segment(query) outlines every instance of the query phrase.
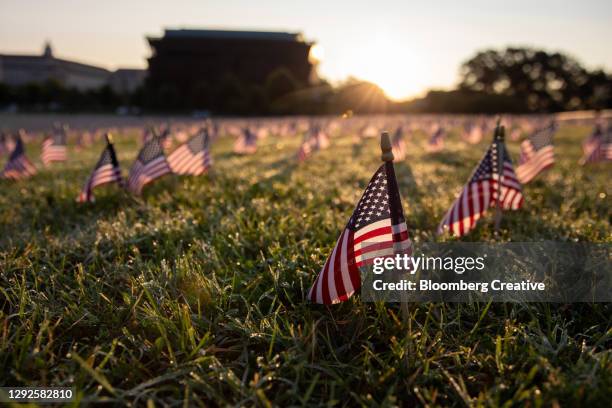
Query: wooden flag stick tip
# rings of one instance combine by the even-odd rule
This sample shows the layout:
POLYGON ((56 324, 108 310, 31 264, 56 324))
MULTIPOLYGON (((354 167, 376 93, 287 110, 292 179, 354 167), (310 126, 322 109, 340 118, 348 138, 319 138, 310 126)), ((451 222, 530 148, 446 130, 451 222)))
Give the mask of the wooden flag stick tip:
POLYGON ((394 160, 394 157, 392 151, 392 147, 388 132, 384 131, 381 135, 381 149, 382 153, 381 156, 381 160, 385 162, 390 162, 394 160))

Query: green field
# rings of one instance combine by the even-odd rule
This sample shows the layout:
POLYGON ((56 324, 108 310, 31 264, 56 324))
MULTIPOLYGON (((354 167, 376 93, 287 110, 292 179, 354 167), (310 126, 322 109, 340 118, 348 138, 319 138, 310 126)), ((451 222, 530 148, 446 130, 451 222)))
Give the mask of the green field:
MULTIPOLYGON (((234 156, 230 137, 222 137, 211 147, 216 166, 211 177, 167 177, 146 189, 143 198, 134 198, 113 186, 96 190, 97 203, 78 206, 74 201, 103 147, 102 141, 84 152, 72 152, 70 161, 18 183, 0 180, 0 386, 15 385, 75 386, 81 403, 107 401, 116 404, 187 406, 233 405, 440 406, 608 406, 612 392, 612 309, 610 304, 411 304, 407 320, 398 305, 362 303, 357 295, 346 303, 329 307, 310 304, 304 298, 370 178, 380 163, 378 141, 370 138, 356 149, 349 134, 333 138, 331 147, 298 166, 293 158, 301 138, 265 138, 254 156, 234 156)), ((580 143, 591 128, 562 125, 556 137, 557 165, 525 188, 525 204, 522 210, 504 215, 500 236, 494 236, 490 214, 465 241, 526 241, 543 240, 612 242, 610 223, 610 164, 579 167, 580 143)), ((466 146, 454 131, 443 153, 425 154, 426 135, 417 132, 408 142, 408 159, 395 165, 410 236, 417 242, 449 239, 434 236, 438 223, 486 149, 486 140, 478 146, 466 146)), ((137 152, 137 135, 117 136, 117 154, 125 174, 137 152)), ((508 143, 516 162, 519 142, 508 143)), ((30 157, 38 156, 38 149, 28 144, 30 157)))

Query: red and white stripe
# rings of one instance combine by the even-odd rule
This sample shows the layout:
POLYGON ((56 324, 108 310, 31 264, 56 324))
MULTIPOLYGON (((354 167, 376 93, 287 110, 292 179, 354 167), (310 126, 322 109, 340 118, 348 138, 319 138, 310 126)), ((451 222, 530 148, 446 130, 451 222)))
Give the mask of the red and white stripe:
POLYGON ((389 257, 399 253, 411 254, 411 243, 409 239, 405 222, 393 226, 389 218, 374 223, 354 232, 347 228, 341 234, 331 254, 310 290, 308 297, 312 302, 326 304, 333 304, 345 301, 353 295, 361 286, 360 267, 372 264, 374 259, 380 257, 389 257))
POLYGON ((495 207, 498 201, 503 209, 508 210, 515 210, 521 207, 524 199, 521 190, 521 186, 513 170, 511 163, 504 162, 504 171, 501 184, 501 194, 498 200, 497 194, 498 190, 498 184, 496 176, 491 179, 481 180, 467 184, 459 196, 447 212, 440 224, 438 230, 439 235, 447 229, 455 236, 461 236, 465 235, 475 227, 478 221, 483 215, 489 207, 495 207))
POLYGON ((42 145, 41 160, 45 166, 46 166, 52 162, 65 161, 67 160, 67 151, 66 146, 62 145, 55 145, 51 138, 46 138, 48 139, 44 140, 42 145))
POLYGON ((135 194, 139 195, 145 185, 162 176, 172 172, 165 157, 166 156, 161 156, 144 165, 139 161, 135 162, 130 171, 128 182, 129 189, 135 194))
POLYGON ((212 166, 212 160, 208 150, 203 150, 194 155, 187 145, 182 145, 168 156, 168 163, 174 174, 185 175, 200 175, 205 173, 212 166))
MULTIPOLYGON (((504 162, 504 170, 501 185, 501 196, 499 200, 504 210, 517 210, 522 206, 523 202, 522 186, 515 173, 512 164, 509 162, 504 162)), ((493 205, 496 205, 497 198, 493 205)))
POLYGON ((588 163, 594 163, 602 161, 608 161, 612 160, 612 144, 605 141, 600 138, 589 140, 583 144, 584 155, 580 162, 581 166, 588 163))
POLYGON ((521 145, 521 154, 519 160, 520 164, 516 168, 516 175, 519 181, 523 184, 528 183, 540 173, 553 165, 555 161, 554 150, 553 145, 548 145, 537 151, 535 151, 532 144, 529 140, 524 140, 521 145))
POLYGON ((77 198, 78 202, 93 202, 93 189, 98 186, 116 181, 120 183, 122 182, 121 173, 120 169, 111 164, 107 164, 96 169, 77 198))
POLYGON ((37 173, 36 169, 33 164, 29 161, 25 155, 21 155, 16 159, 8 162, 5 167, 1 174, 2 178, 16 180, 28 178, 36 174, 37 173))

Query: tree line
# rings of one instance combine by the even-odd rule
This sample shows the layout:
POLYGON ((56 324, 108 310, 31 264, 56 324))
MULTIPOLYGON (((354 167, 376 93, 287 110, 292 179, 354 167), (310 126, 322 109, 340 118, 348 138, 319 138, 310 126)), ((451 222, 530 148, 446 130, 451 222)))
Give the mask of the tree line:
POLYGON ((402 102, 390 101, 381 89, 374 84, 352 78, 333 86, 324 80, 314 84, 304 84, 294 78, 290 71, 282 67, 272 72, 263 84, 245 84, 229 73, 218 81, 209 81, 205 78, 195 84, 187 94, 181 93, 169 83, 157 86, 147 83, 131 94, 117 94, 108 86, 86 92, 64 87, 57 82, 32 83, 13 87, 0 83, 0 108, 15 107, 23 111, 110 112, 122 107, 134 107, 137 111, 160 112, 208 112, 212 114, 256 115, 309 114, 339 114, 350 110, 356 113, 389 113, 412 112, 453 113, 481 113, 504 112, 520 113, 612 108, 612 76, 602 70, 588 70, 572 57, 562 54, 527 48, 507 48, 503 50, 487 50, 479 52, 461 65, 458 89, 448 91, 430 90, 425 97, 402 102))

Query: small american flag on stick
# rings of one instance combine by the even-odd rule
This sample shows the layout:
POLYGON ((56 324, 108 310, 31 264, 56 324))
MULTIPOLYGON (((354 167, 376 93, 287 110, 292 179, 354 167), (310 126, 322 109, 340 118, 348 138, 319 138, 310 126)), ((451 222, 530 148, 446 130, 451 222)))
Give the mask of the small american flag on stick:
POLYGON ((412 249, 404 217, 392 160, 391 145, 388 134, 384 132, 381 139, 384 164, 376 171, 330 255, 309 292, 308 298, 314 303, 331 304, 347 301, 361 285, 360 267, 372 264, 374 259, 380 257, 391 257, 397 254, 411 254, 412 249))
POLYGON ((477 222, 489 207, 496 207, 507 210, 515 210, 521 208, 523 201, 522 188, 514 172, 512 162, 503 142, 503 127, 497 127, 494 140, 460 194, 448 211, 439 226, 438 233, 442 233, 446 230, 457 236, 465 235, 474 228, 477 222), (501 188, 497 188, 501 181, 501 188))
POLYGON ((212 166, 212 160, 209 151, 209 135, 206 128, 202 128, 198 133, 187 142, 180 146, 168 156, 168 162, 173 173, 181 175, 200 175, 205 173, 212 166))
POLYGON ((116 182, 121 186, 123 186, 123 180, 121 174, 121 172, 112 141, 112 136, 109 134, 106 135, 107 144, 100 157, 93 171, 76 200, 81 203, 94 201, 93 190, 96 187, 105 184, 116 182))
POLYGON ((521 143, 521 153, 519 157, 519 164, 516 169, 516 175, 519 181, 523 184, 527 183, 534 179, 537 175, 554 164, 555 160, 553 143, 552 142, 553 136, 556 130, 556 124, 552 121, 549 126, 539 131, 521 143))
POLYGON ((431 153, 442 151, 444 147, 444 143, 445 131, 443 127, 437 126, 430 138, 426 146, 426 150, 431 153))
POLYGON ((257 149, 257 135, 248 127, 244 127, 242 134, 236 141, 234 145, 234 153, 239 154, 254 154, 257 149))
POLYGON ((25 148, 22 140, 20 134, 15 136, 15 145, 9 157, 9 159, 4 169, 1 174, 2 178, 17 180, 31 177, 36 174, 36 168, 25 155, 25 148))
POLYGON ((392 151, 394 158, 394 160, 399 161, 403 161, 406 157, 406 144, 404 140, 403 133, 403 126, 399 125, 397 128, 392 139, 392 151))
POLYGON ((40 158, 44 165, 47 166, 52 162, 66 161, 67 159, 66 134, 64 128, 55 128, 51 136, 46 137, 42 145, 42 149, 40 158))
POLYGON ((313 140, 310 136, 306 136, 308 137, 305 137, 299 148, 296 157, 297 155, 297 161, 301 163, 302 162, 309 158, 313 151, 313 140))
POLYGON ((583 143, 583 150, 584 154, 580 162, 581 166, 588 163, 592 163, 608 161, 612 160, 612 124, 608 126, 607 132, 604 134, 601 124, 596 124, 593 132, 583 143))
POLYGON ((330 144, 329 138, 320 125, 316 124, 312 124, 297 152, 297 158, 298 162, 302 162, 309 158, 313 152, 314 152, 328 148, 330 144))
POLYGON ((471 144, 479 144, 482 139, 483 135, 483 131, 482 126, 472 122, 470 122, 465 125, 464 129, 463 138, 466 141, 471 144))
POLYGON ((144 186, 147 184, 164 175, 172 172, 172 171, 166 159, 159 137, 152 137, 143 147, 139 153, 137 158, 130 170, 128 178, 128 188, 135 194, 140 195, 144 186))

